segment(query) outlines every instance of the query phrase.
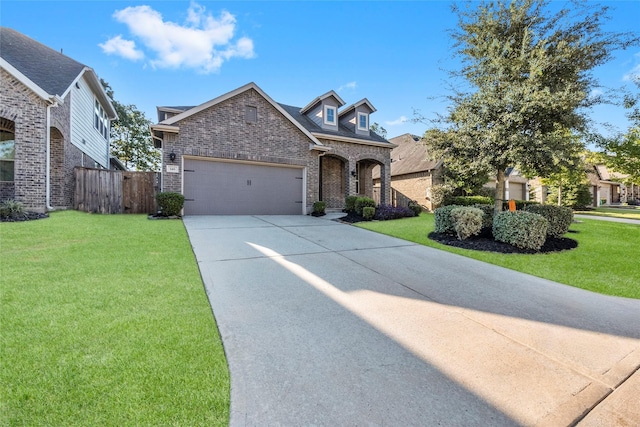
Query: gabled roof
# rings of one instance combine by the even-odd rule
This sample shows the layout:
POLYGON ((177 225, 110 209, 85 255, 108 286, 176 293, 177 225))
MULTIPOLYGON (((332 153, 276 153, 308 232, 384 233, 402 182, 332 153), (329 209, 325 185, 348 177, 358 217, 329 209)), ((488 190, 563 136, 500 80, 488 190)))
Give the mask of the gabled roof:
POLYGON ((389 139, 390 142, 398 146, 391 151, 391 176, 395 176, 413 173, 429 171, 433 170, 441 166, 442 162, 439 160, 432 160, 425 145, 420 137, 408 133, 389 139))
POLYGON ((334 91, 332 90, 322 95, 317 97, 306 106, 301 109, 300 113, 304 114, 314 107, 318 103, 327 98, 332 97, 337 101, 340 107, 344 106, 345 104, 344 100, 334 91))
MULTIPOLYGON (((175 126, 176 123, 192 115, 202 111, 227 100, 244 92, 253 89, 259 94, 286 118, 299 129, 313 142, 317 149, 323 149, 324 145, 303 126, 295 119, 279 104, 274 101, 263 91, 255 83, 251 82, 243 86, 197 106, 188 109, 168 119, 162 121, 156 125, 152 125, 152 129, 157 130, 167 130, 166 128, 170 126, 175 126)), ((162 107, 176 109, 189 107, 162 107)))
POLYGON ((111 119, 117 118, 116 113, 109 99, 106 95, 94 71, 90 68, 57 51, 50 48, 10 28, 0 26, 0 55, 2 67, 41 97, 48 100, 52 100, 56 97, 60 99, 64 98, 72 86, 85 74, 93 91, 100 97, 101 103, 106 107, 107 113, 111 119))
POLYGON ((371 113, 377 111, 367 98, 365 98, 345 108, 340 112, 339 113, 339 117, 343 116, 348 113, 360 106, 365 105, 370 109, 371 113))
POLYGON ((394 145, 379 135, 372 131, 367 135, 356 134, 342 123, 339 122, 338 131, 332 131, 322 128, 306 115, 302 113, 302 110, 298 107, 281 104, 280 105, 288 114, 315 136, 321 138, 341 140, 351 142, 377 145, 381 145, 393 147, 394 145))

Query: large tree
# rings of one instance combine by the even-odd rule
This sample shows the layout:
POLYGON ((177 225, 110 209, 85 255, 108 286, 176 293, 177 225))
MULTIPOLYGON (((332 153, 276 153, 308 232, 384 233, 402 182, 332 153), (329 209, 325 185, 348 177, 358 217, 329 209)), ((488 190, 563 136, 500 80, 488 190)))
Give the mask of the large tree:
POLYGON ((110 153, 123 162, 127 169, 133 169, 139 171, 157 171, 160 167, 160 152, 154 147, 149 128, 151 121, 147 119, 144 113, 138 110, 136 106, 132 104, 125 105, 114 99, 114 92, 108 83, 103 80, 100 80, 118 115, 118 119, 112 123, 110 136, 111 142, 110 153))
POLYGON ((465 162, 475 170, 483 170, 496 175, 496 210, 501 210, 506 168, 515 166, 528 175, 547 176, 572 161, 581 148, 580 142, 572 136, 586 128, 588 107, 599 100, 588 95, 597 84, 590 71, 609 60, 614 50, 625 47, 635 41, 631 35, 605 33, 601 28, 606 16, 606 8, 593 9, 584 2, 572 2, 571 7, 550 13, 548 1, 522 0, 498 0, 493 2, 467 3, 462 7, 452 7, 459 17, 459 28, 453 32, 456 53, 462 64, 461 70, 452 72, 453 77, 463 80, 462 87, 448 97, 451 102, 449 112, 444 118, 455 138, 443 140, 435 139, 430 148, 435 155, 442 155, 445 161, 465 162))

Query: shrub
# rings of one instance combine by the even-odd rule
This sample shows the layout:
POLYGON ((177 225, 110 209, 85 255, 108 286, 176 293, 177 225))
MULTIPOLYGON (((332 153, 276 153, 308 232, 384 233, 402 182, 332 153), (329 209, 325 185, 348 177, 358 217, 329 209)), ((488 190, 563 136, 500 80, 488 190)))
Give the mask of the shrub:
POLYGON ((374 207, 375 209, 375 201, 372 199, 368 197, 357 197, 356 201, 355 202, 355 211, 358 215, 362 215, 363 214, 362 209, 365 207, 374 207))
POLYGON ((26 216, 26 212, 23 203, 10 199, 6 200, 0 204, 0 217, 7 219, 18 219, 26 216))
POLYGON ((350 196, 345 197, 345 211, 348 212, 355 212, 355 205, 356 201, 358 198, 358 196, 352 196, 354 195, 350 196))
POLYGON ((495 187, 486 187, 484 186, 479 188, 474 191, 475 195, 480 196, 488 197, 495 200, 495 197, 496 191, 495 187))
POLYGON ((450 215, 457 235, 459 240, 465 240, 471 236, 479 234, 482 228, 483 222, 483 211, 474 207, 460 207, 451 210, 450 215))
MULTIPOLYGON (((537 205, 540 203, 535 201, 518 200, 514 200, 516 205, 516 209, 519 210, 523 210, 526 206, 533 205, 537 205)), ((503 202, 503 210, 508 210, 509 208, 509 202, 508 200, 503 202)))
POLYGON ((529 249, 537 251, 543 246, 546 239, 546 234, 548 226, 548 221, 540 215, 522 210, 513 212, 503 211, 495 215, 493 221, 493 233, 495 240, 504 242, 523 249, 529 249))
POLYGON ((453 196, 447 198, 444 202, 445 206, 446 205, 473 206, 478 204, 491 205, 495 202, 491 197, 477 196, 453 196))
POLYGON ((482 229, 491 229, 493 224, 494 208, 493 204, 489 205, 485 204, 477 204, 472 206, 479 209, 483 212, 482 223, 482 229))
POLYGON ((572 208, 552 205, 529 205, 525 207, 525 211, 534 213, 543 216, 549 223, 547 230, 547 236, 554 237, 561 237, 568 232, 570 226, 573 221, 573 213, 572 208))
POLYGON ((445 184, 436 184, 431 187, 431 194, 430 198, 432 203, 433 209, 437 208, 443 205, 445 200, 453 195, 454 190, 452 186, 445 184))
POLYGON ((374 218, 376 211, 375 207, 366 206, 362 208, 362 215, 365 220, 371 220, 374 218))
POLYGON ((418 202, 414 200, 409 200, 407 208, 414 212, 414 216, 419 216, 422 211, 422 207, 418 202))
POLYGON ((315 201, 313 205, 313 215, 318 216, 326 215, 325 214, 326 202, 322 201, 315 201))
POLYGON ((389 205, 379 205, 376 210, 375 219, 384 221, 385 220, 390 220, 402 218, 415 216, 414 211, 408 208, 402 207, 396 207, 389 205))
POLYGON ((178 216, 183 207, 185 198, 182 194, 173 192, 160 192, 156 197, 160 210, 161 214, 165 216, 178 216))
POLYGON ((453 209, 461 207, 457 205, 450 205, 446 206, 443 206, 434 210, 435 228, 434 232, 439 233, 454 234, 456 233, 453 221, 451 217, 451 212, 453 209))

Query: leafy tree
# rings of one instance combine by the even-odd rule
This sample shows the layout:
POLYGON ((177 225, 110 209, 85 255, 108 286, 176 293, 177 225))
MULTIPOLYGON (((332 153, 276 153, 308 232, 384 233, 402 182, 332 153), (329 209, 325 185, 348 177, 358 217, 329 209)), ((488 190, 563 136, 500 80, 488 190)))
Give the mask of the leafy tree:
POLYGON ((134 169, 140 171, 157 171, 160 167, 160 153, 154 146, 149 129, 151 121, 147 119, 144 113, 138 110, 136 106, 132 104, 126 105, 122 104, 114 99, 114 92, 108 83, 103 80, 100 80, 118 115, 118 119, 112 123, 111 130, 111 154, 121 160, 128 169, 134 169))
POLYGON ((370 130, 374 132, 382 137, 386 139, 387 137, 387 130, 376 122, 374 122, 374 123, 370 125, 370 130))
POLYGON ((466 81, 465 90, 456 89, 448 98, 452 105, 443 119, 455 137, 446 139, 448 144, 440 144, 436 138, 429 149, 436 155, 442 155, 445 164, 457 161, 477 170, 497 175, 495 211, 503 209, 499 194, 504 194, 505 170, 513 165, 529 176, 548 176, 564 164, 571 162, 582 148, 582 143, 571 135, 583 130, 587 123, 586 108, 602 100, 588 96, 592 88, 598 85, 591 71, 611 58, 611 51, 628 46, 636 41, 631 35, 604 33, 601 28, 608 8, 591 8, 584 2, 574 1, 571 7, 552 14, 548 11, 549 1, 525 0, 499 0, 492 2, 482 1, 476 9, 453 6, 459 18, 459 28, 453 32, 456 53, 462 62, 462 68, 451 75, 466 81))
POLYGON ((583 155, 572 162, 568 162, 560 166, 552 173, 541 179, 541 183, 549 189, 550 193, 547 199, 547 203, 554 203, 560 206, 565 206, 573 208, 583 208, 589 205, 591 201, 591 194, 587 174, 588 168, 583 155))

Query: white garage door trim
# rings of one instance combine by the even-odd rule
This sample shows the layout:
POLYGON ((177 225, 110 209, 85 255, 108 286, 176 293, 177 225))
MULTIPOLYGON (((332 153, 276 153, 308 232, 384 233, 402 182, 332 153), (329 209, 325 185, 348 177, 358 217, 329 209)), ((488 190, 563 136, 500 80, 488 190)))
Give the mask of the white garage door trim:
MULTIPOLYGON (((193 156, 183 156, 182 161, 182 193, 186 196, 184 215, 213 214, 223 215, 296 214, 306 214, 307 207, 306 202, 307 168, 302 166, 193 156), (210 177, 218 180, 232 178, 223 189, 220 194, 216 193, 218 182, 210 187, 203 186, 198 180, 192 182, 186 175, 194 172, 198 167, 199 162, 207 162, 207 165, 199 165, 207 169, 210 177), (217 197, 222 197, 220 210, 213 203, 209 206, 197 205, 193 204, 191 213, 189 207, 192 202, 191 197, 207 197, 208 191, 212 200, 217 197), (286 183, 288 179, 301 179, 293 184, 286 183), (248 176, 240 178, 234 179, 235 174, 248 176), (288 188, 287 193, 282 193, 283 188, 288 188), (281 204, 270 201, 279 199, 281 204), (285 196, 292 193, 293 198, 285 196), (272 177, 275 181, 266 181, 272 177), (221 165, 217 170, 214 165, 221 165), (187 188, 192 184, 197 187, 187 188)), ((203 174, 208 172, 199 169, 203 174)))

